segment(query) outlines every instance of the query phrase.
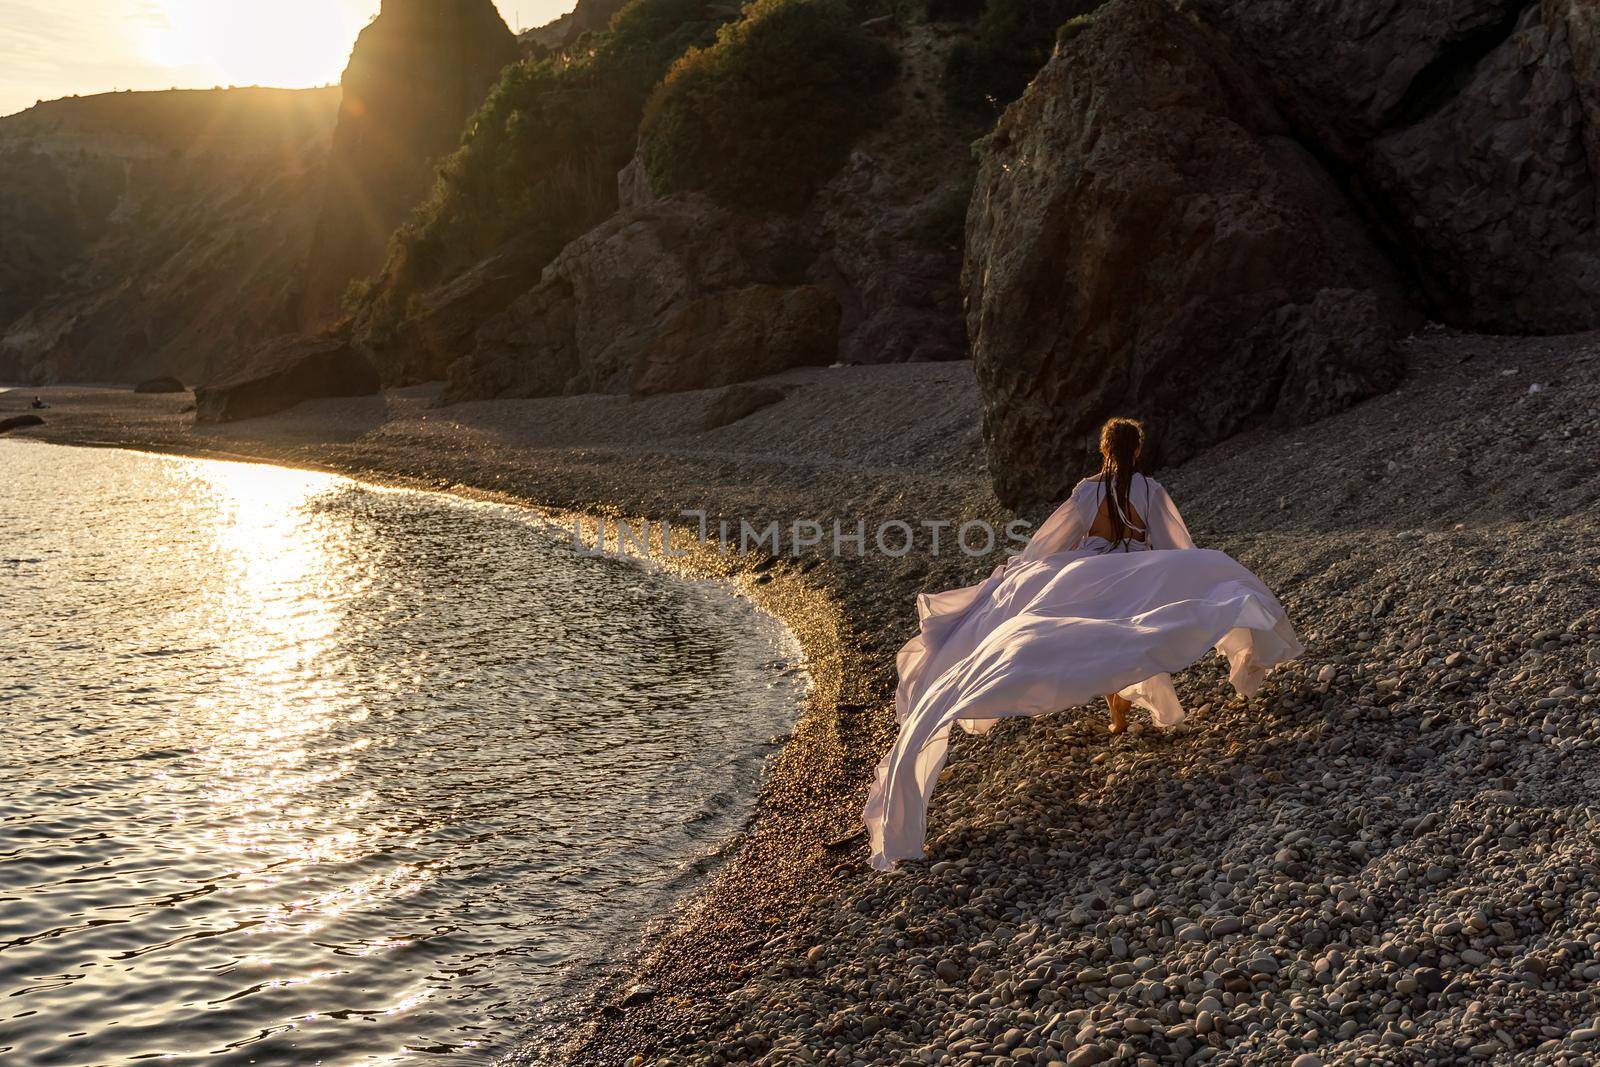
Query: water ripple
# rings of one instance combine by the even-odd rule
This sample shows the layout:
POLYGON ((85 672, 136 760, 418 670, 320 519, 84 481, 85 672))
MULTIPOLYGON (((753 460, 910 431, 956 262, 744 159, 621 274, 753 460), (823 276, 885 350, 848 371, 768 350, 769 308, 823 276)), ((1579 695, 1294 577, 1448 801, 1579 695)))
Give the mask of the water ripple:
POLYGON ((574 555, 559 534, 513 509, 360 485, 334 476, 264 467, 0 441, 0 567, 8 597, 0 635, 0 714, 7 732, 0 768, 0 1060, 21 1066, 88 1067, 154 1057, 170 1063, 480 1064, 529 1037, 528 1027, 658 910, 743 818, 773 734, 784 732, 805 683, 787 634, 720 589, 646 574, 628 564, 574 555))

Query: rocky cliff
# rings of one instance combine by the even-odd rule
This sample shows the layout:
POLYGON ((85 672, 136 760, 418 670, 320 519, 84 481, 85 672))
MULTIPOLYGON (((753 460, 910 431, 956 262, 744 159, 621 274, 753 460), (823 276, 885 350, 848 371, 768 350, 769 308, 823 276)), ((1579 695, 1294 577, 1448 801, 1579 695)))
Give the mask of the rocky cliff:
POLYGON ((582 34, 605 31, 613 19, 629 0, 579 0, 572 11, 543 26, 519 33, 518 40, 526 54, 535 54, 572 45, 582 34))
MULTIPOLYGON (((697 129, 693 137, 727 142, 715 152, 698 143, 678 169, 651 167, 657 137, 678 136, 682 122, 653 100, 636 158, 617 175, 619 212, 560 251, 537 285, 475 334, 470 353, 451 366, 449 399, 464 399, 591 391, 649 393, 727 384, 801 364, 963 359, 967 346, 960 314, 960 219, 965 210, 973 161, 938 84, 953 40, 925 25, 880 25, 881 42, 842 24, 832 25, 842 44, 810 25, 779 53, 791 71, 775 66, 767 51, 791 30, 767 27, 800 5, 769 3, 753 8, 737 33, 731 26, 708 61, 722 78, 739 66, 741 49, 763 57, 761 67, 737 79, 767 110, 753 112, 760 119, 789 110, 826 115, 829 87, 822 74, 804 86, 809 98, 785 101, 783 80, 806 68, 805 50, 831 54, 856 45, 863 57, 849 67, 860 80, 838 90, 846 108, 877 116, 859 135, 842 119, 827 120, 808 136, 796 122, 773 127, 770 144, 755 130, 741 134, 738 115, 720 120, 731 135, 697 129), (839 155, 807 182, 802 165, 785 157, 784 133, 803 146, 809 167, 832 150, 839 155), (878 57, 893 58, 880 75, 869 74, 878 57), (775 165, 782 175, 762 176, 759 168, 775 165)), ((699 99, 690 110, 700 124, 711 124, 720 104, 699 99)), ((689 72, 676 72, 657 97, 691 81, 689 72)))
POLYGON ((1086 471, 1100 422, 1111 412, 1138 412, 1151 424, 1151 463, 1194 451, 1269 415, 1298 422, 1329 413, 1390 386, 1397 376, 1390 343, 1407 307, 1400 280, 1368 231, 1223 39, 1155 0, 1117 0, 1051 62, 990 138, 968 225, 969 330, 986 399, 986 424, 1000 496, 1014 501, 1056 498, 1086 471))
POLYGON ((1183 8, 1225 35, 1234 54, 1253 66, 1297 131, 1385 234, 1396 259, 1419 281, 1428 308, 1447 322, 1493 332, 1571 332, 1600 325, 1600 178, 1600 9, 1588 0, 1456 0, 1422 5, 1346 0, 1309 19, 1302 4, 1279 0, 1245 5, 1219 0, 1185 0, 1183 8))
POLYGON ((351 281, 375 273, 383 264, 390 236, 432 185, 434 161, 455 149, 467 118, 475 112, 503 69, 520 56, 518 45, 491 0, 384 0, 380 13, 358 37, 342 80, 343 96, 331 154, 327 186, 309 260, 300 317, 302 328, 313 329, 336 317, 351 281))
MULTIPOLYGON (((617 213, 555 255, 539 282, 473 329, 455 310, 499 305, 514 287, 505 268, 432 290, 418 307, 450 309, 446 352, 433 343, 433 366, 449 366, 453 399, 592 390, 656 391, 752 376, 790 362, 960 358, 969 341, 988 395, 986 422, 997 485, 1011 504, 1052 498, 1083 471, 1094 426, 1114 410, 1147 416, 1159 442, 1149 461, 1176 460, 1264 419, 1300 423, 1387 389, 1400 372, 1393 341, 1427 318, 1478 329, 1549 333, 1595 325, 1595 19, 1589 7, 1564 1, 1463 0, 1417 8, 1367 0, 1239 5, 1217 0, 1085 0, 1041 6, 1002 0, 929 4, 927 19, 900 11, 860 23, 892 46, 900 65, 881 121, 811 187, 804 174, 831 147, 805 124, 827 106, 783 111, 795 84, 819 84, 799 35, 780 48, 756 42, 759 27, 808 5, 764 0, 669 74, 644 111, 638 155, 618 175, 617 213), (1019 64, 1036 51, 1040 17, 1063 21, 1055 54, 982 145, 983 165, 965 209, 970 167, 959 143, 975 97, 1018 82, 1019 64), (766 123, 743 131, 727 115, 732 84, 764 106, 766 123), (789 170, 756 176, 739 147, 777 130, 763 157, 785 160, 789 170), (965 239, 941 237, 941 218, 966 216, 965 239), (742 49, 764 58, 745 71, 742 49)), ((850 138, 844 117, 827 127, 850 138)))
POLYGON ((337 91, 233 90, 122 94, 53 101, 0 122, 0 381, 111 380, 132 382, 169 373, 194 383, 240 350, 292 327, 338 98, 337 91))
MULTIPOLYGON (((526 60, 507 68, 481 109, 467 123, 460 147, 440 164, 433 192, 392 239, 389 257, 353 306, 353 333, 392 384, 444 378, 453 364, 472 349, 476 331, 540 281, 540 272, 564 246, 617 210, 617 175, 633 155, 646 98, 676 60, 690 48, 715 44, 717 30, 738 12, 692 0, 633 0, 618 13, 606 33, 592 33, 565 49, 534 49, 526 60)), ((599 10, 593 3, 578 10, 591 15, 599 10)))
POLYGON ((969 221, 965 279, 970 337, 986 396, 985 427, 997 489, 1013 505, 1054 498, 1093 463, 1091 431, 1113 412, 1143 415, 1157 430, 1152 462, 1174 462, 1265 418, 1303 422, 1387 388, 1400 370, 1392 341, 1422 316, 1471 329, 1556 333, 1600 326, 1600 129, 1595 104, 1600 95, 1594 8, 1561 0, 1467 0, 1400 6, 1380 0, 1238 4, 1217 0, 1114 0, 1065 28, 1055 56, 1003 118, 988 144, 969 221))
POLYGON ((57 101, 0 122, 0 320, 0 380, 137 380, 166 374, 201 383, 279 334, 320 328, 334 318, 349 282, 381 267, 391 234, 431 186, 433 160, 454 150, 465 124, 505 65, 518 57, 517 43, 489 0, 388 0, 355 45, 342 91, 229 90, 128 94, 57 101))

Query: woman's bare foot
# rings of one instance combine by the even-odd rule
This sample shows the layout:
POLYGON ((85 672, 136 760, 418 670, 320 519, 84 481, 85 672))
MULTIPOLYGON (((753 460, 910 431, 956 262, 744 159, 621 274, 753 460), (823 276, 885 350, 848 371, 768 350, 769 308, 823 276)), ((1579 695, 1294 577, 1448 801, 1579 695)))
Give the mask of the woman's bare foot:
POLYGON ((1108 694, 1106 698, 1110 710, 1111 720, 1108 732, 1113 736, 1125 733, 1128 727, 1126 715, 1131 706, 1131 702, 1115 694, 1108 694))

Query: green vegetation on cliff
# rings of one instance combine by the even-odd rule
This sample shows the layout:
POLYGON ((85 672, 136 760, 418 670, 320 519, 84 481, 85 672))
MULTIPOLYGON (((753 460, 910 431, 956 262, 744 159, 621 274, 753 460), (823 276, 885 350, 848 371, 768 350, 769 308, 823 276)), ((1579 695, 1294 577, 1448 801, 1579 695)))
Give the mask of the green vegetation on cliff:
POLYGON ((635 0, 620 12, 607 32, 581 35, 571 46, 510 65, 477 114, 468 123, 459 149, 441 164, 433 192, 395 236, 385 285, 364 287, 374 293, 416 292, 458 273, 515 238, 541 245, 550 254, 616 209, 616 173, 633 154, 644 102, 675 59, 689 48, 712 42, 721 19, 708 17, 702 0, 635 0))
POLYGON ((699 189, 733 206, 794 211, 843 163, 856 136, 877 120, 879 98, 897 69, 893 50, 861 29, 862 17, 881 11, 880 0, 757 0, 741 9, 694 0, 631 0, 602 32, 585 33, 555 51, 542 48, 507 68, 463 133, 459 148, 439 164, 434 188, 395 235, 381 276, 352 283, 343 305, 394 381, 436 376, 471 343, 470 322, 450 310, 453 325, 443 325, 438 294, 492 256, 501 258, 493 288, 473 289, 471 318, 493 315, 538 279, 539 271, 563 246, 606 219, 618 206, 617 175, 639 149, 642 126, 651 184, 660 192, 699 189))
POLYGON ((892 49, 859 29, 859 17, 841 0, 754 0, 742 20, 723 27, 712 47, 690 49, 675 65, 649 101, 642 132, 643 154, 652 185, 659 194, 700 189, 730 206, 791 211, 802 209, 814 191, 842 166, 856 137, 877 121, 881 93, 892 80, 898 63, 892 49))

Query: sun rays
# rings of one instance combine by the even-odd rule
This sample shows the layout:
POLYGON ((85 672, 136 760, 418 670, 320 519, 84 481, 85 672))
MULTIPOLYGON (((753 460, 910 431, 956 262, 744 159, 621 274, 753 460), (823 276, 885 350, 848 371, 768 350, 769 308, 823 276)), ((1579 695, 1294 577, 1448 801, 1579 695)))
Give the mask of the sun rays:
MULTIPOLYGON (((381 0, 0 0, 0 102, 0 115, 12 114, 40 100, 113 91, 257 85, 289 89, 338 83, 357 34, 379 10, 381 0)), ((575 0, 497 0, 497 6, 511 27, 542 25, 571 9, 575 0)))
POLYGON ((220 84, 261 85, 294 88, 337 82, 356 35, 378 8, 375 0, 273 0, 271 4, 253 0, 159 0, 141 28, 140 53, 155 66, 178 70, 210 70, 220 84))

